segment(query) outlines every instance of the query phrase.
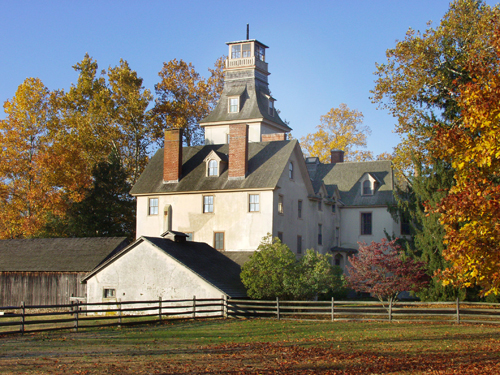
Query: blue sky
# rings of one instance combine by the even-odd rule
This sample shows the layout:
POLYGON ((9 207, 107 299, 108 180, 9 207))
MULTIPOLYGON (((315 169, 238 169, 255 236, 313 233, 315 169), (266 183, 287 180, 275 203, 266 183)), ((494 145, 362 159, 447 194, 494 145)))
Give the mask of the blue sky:
MULTIPOLYGON (((225 42, 246 39, 246 24, 250 23, 250 38, 259 40, 270 47, 265 54, 269 65, 271 90, 282 118, 289 121, 294 137, 298 138, 314 131, 322 115, 342 103, 365 114, 364 123, 373 130, 366 148, 377 154, 386 151, 390 152, 399 141, 398 135, 392 133, 396 119, 370 102, 370 91, 374 86, 375 62, 385 62, 385 51, 395 46, 396 40, 402 40, 408 28, 425 31, 427 21, 432 20, 436 26, 450 5, 447 0, 431 0, 270 1, 127 1, 43 1, 0 0, 1 29, 0 48, 0 103, 13 96, 18 86, 28 77, 39 77, 49 89, 69 89, 71 83, 76 83, 77 75, 72 66, 83 59, 86 51, 98 62, 100 70, 118 65, 120 58, 125 59, 144 81, 144 86, 153 92, 163 63, 175 58, 193 63, 197 71, 206 77, 216 58, 228 52, 225 42)), ((0 119, 6 115, 0 111, 0 119)))

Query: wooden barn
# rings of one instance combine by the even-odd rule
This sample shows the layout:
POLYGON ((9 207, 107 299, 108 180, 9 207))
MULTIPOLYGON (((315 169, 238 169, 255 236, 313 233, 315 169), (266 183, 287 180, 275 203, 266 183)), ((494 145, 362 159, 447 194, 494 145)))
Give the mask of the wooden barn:
POLYGON ((56 238, 0 240, 0 306, 19 306, 23 300, 26 305, 43 305, 66 304, 70 302, 70 297, 86 297, 86 285, 81 282, 85 275, 127 245, 126 237, 95 237, 93 238, 56 238))

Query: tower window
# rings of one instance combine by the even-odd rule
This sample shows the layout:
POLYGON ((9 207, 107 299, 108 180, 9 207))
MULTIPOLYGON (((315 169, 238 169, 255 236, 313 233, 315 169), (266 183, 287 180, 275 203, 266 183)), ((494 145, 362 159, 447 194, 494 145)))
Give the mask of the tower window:
POLYGON ((242 57, 244 58, 251 57, 251 47, 250 43, 247 43, 242 45, 242 57))
POLYGON ((231 59, 234 59, 241 58, 241 46, 240 44, 236 44, 231 46, 231 59))
POLYGON ((274 116, 274 101, 270 99, 269 100, 269 115, 274 116))
POLYGON ((239 111, 239 98, 229 98, 229 113, 238 113, 239 111))
POLYGON ((257 44, 255 44, 255 55, 259 60, 264 61, 265 61, 265 51, 264 47, 261 46, 257 44))

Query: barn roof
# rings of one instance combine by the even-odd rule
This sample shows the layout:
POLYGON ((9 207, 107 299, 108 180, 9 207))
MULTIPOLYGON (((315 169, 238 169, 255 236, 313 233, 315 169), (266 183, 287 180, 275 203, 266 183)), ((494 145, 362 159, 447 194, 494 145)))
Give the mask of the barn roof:
POLYGON ((158 249, 164 252, 191 271, 218 289, 223 293, 233 298, 240 297, 246 297, 246 290, 240 279, 241 267, 222 253, 205 243, 191 241, 179 242, 175 242, 169 239, 160 237, 149 237, 143 236, 105 262, 84 277, 84 282, 96 274, 120 257, 132 250, 141 242, 149 243, 158 249))
POLYGON ((50 238, 22 239, 0 240, 0 272, 88 272, 118 251, 126 246, 127 242, 126 237, 94 237, 90 238, 50 238))

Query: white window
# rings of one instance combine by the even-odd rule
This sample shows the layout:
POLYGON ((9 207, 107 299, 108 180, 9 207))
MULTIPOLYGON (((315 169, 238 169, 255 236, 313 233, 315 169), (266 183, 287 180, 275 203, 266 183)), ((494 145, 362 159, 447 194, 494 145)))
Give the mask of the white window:
POLYGON ((293 179, 293 163, 291 162, 289 162, 289 179, 293 179))
POLYGON ((149 198, 148 210, 148 214, 151 215, 158 215, 159 209, 158 210, 159 204, 159 199, 157 198, 149 198))
POLYGON ((213 213, 214 207, 214 196, 212 195, 206 195, 208 196, 203 196, 203 213, 213 213))
POLYGON ((214 248, 217 250, 223 250, 225 249, 224 245, 224 232, 214 232, 214 248))
POLYGON ((229 113, 238 113, 239 111, 239 98, 237 97, 235 98, 229 98, 229 113))
POLYGON ((215 160, 210 160, 208 166, 208 176, 218 176, 218 162, 215 160))
POLYGON ((249 197, 249 212, 258 212, 260 209, 260 204, 259 199, 260 201, 260 196, 257 194, 250 194, 249 197))
POLYGON ((283 202, 284 200, 283 195, 279 195, 278 200, 278 213, 280 214, 284 214, 283 202))
POLYGON ((373 194, 372 189, 371 182, 370 180, 366 180, 363 182, 362 189, 362 195, 371 195, 373 194))
POLYGON ((251 57, 251 45, 250 43, 246 43, 242 45, 242 57, 245 58, 251 57))
POLYGON ((237 44, 231 46, 231 59, 234 59, 241 58, 241 45, 237 44))

